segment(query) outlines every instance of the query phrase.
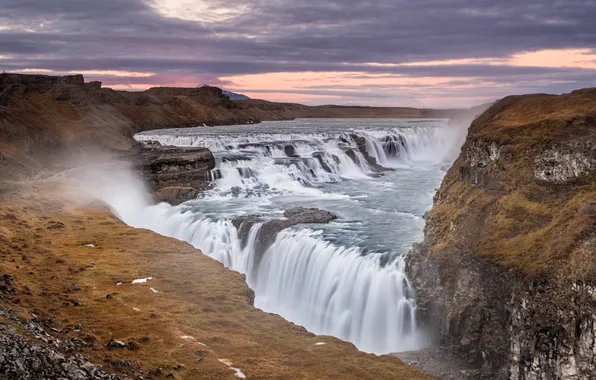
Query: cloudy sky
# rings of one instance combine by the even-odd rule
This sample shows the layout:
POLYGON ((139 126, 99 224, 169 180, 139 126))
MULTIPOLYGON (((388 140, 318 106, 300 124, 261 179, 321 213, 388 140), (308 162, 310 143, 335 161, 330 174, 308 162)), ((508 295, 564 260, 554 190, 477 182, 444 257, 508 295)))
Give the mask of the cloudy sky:
POLYGON ((513 93, 560 93, 583 87, 596 86, 596 0, 221 0, 0 0, 0 69, 9 72, 58 74, 83 72, 88 80, 102 80, 105 86, 129 90, 139 90, 154 86, 193 86, 206 83, 246 94, 254 98, 315 104, 352 104, 394 106, 443 107, 476 105, 513 93))

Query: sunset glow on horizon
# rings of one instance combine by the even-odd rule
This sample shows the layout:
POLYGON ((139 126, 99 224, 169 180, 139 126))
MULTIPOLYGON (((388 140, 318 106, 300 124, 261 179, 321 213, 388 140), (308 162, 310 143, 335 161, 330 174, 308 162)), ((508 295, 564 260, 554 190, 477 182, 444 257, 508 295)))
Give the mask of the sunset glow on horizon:
POLYGON ((120 90, 138 91, 157 86, 195 87, 203 83, 262 99, 310 104, 352 104, 376 106, 461 107, 489 102, 512 93, 563 93, 577 88, 596 86, 596 56, 594 28, 590 15, 596 15, 596 5, 586 1, 552 4, 547 8, 538 0, 520 4, 511 1, 499 7, 472 5, 467 1, 459 0, 446 4, 429 1, 396 4, 389 0, 367 3, 346 0, 345 4, 283 1, 245 2, 170 0, 127 0, 122 2, 102 2, 60 7, 47 4, 34 7, 18 2, 11 3, 0 17, 0 67, 7 72, 53 75, 84 74, 87 81, 102 81, 104 86, 120 90))

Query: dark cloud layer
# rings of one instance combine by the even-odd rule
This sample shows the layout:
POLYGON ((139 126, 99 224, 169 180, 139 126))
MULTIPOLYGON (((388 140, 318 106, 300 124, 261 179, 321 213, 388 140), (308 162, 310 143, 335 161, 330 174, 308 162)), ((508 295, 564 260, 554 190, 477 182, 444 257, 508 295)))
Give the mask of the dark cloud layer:
MULTIPOLYGON (((36 68, 59 71, 102 70, 146 71, 161 74, 151 79, 128 78, 118 83, 155 83, 160 78, 178 73, 211 79, 231 75, 279 72, 334 71, 417 76, 456 77, 481 77, 488 81, 508 83, 514 78, 541 79, 530 90, 565 91, 574 87, 594 85, 594 70, 476 65, 386 67, 362 65, 367 62, 398 63, 467 58, 504 57, 520 52, 550 49, 592 49, 596 47, 596 0, 527 0, 522 2, 515 0, 488 1, 484 0, 368 0, 317 1, 271 0, 209 0, 200 8, 196 5, 197 17, 165 17, 154 0, 0 0, 0 58, 0 67, 6 71, 36 68), (221 17, 228 10, 231 17, 221 17)), ((317 94, 326 90, 330 96, 344 91, 322 88, 299 91, 317 94)), ((487 93, 497 97, 501 91, 489 88, 487 93)), ((176 1, 158 0, 171 6, 176 1)), ((183 16, 191 16, 193 6, 183 16)))

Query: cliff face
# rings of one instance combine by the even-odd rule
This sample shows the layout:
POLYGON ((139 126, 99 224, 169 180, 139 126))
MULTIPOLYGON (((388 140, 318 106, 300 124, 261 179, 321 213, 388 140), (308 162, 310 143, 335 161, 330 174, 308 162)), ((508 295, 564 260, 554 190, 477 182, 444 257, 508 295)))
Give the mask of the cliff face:
POLYGON ((137 160, 137 167, 146 181, 156 202, 167 202, 175 205, 190 199, 196 199, 200 192, 208 188, 211 180, 211 170, 215 168, 215 159, 210 149, 198 147, 188 148, 164 147, 155 143, 146 145, 142 148, 137 160))
POLYGON ((459 157, 447 174, 435 197, 433 209, 426 215, 425 239, 408 256, 407 271, 415 286, 422 319, 436 330, 441 345, 455 347, 470 361, 482 367, 490 378, 507 379, 585 379, 596 377, 596 89, 587 89, 559 96, 537 95, 508 97, 496 103, 473 122, 459 157))

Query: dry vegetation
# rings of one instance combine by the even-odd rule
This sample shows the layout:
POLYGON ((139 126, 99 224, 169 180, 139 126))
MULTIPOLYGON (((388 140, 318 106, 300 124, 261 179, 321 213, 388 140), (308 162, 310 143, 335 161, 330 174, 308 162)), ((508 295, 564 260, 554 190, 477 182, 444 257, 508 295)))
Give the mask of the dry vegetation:
MULTIPOLYGON (((66 190, 56 184, 33 182, 16 184, 0 183, 0 276, 7 274, 16 277, 12 284, 17 290, 16 294, 0 294, 0 306, 14 308, 23 318, 32 318, 33 312, 41 317, 59 338, 73 338, 90 344, 80 350, 93 361, 104 366, 108 371, 135 377, 140 369, 145 376, 154 369, 152 378, 163 378, 172 372, 177 378, 234 379, 234 371, 219 360, 226 359, 246 374, 249 379, 424 379, 429 377, 389 356, 379 357, 359 352, 353 345, 330 337, 315 336, 276 315, 264 313, 248 304, 251 294, 240 274, 226 269, 219 263, 205 256, 184 242, 160 236, 147 230, 134 229, 121 223, 102 205, 81 199, 77 190, 66 190), (105 346, 111 338, 128 344, 126 348, 109 350, 105 346), (130 284, 133 279, 153 277, 147 284, 130 284), (127 366, 121 360, 133 360, 127 366)), ((0 325, 10 322, 0 319, 0 325)))
MULTIPOLYGON (((464 153, 456 162, 447 175, 437 195, 435 205, 428 217, 427 237, 430 237, 432 254, 457 264, 461 255, 475 254, 531 276, 552 275, 562 270, 568 271, 579 249, 587 250, 584 242, 596 235, 596 174, 591 172, 562 183, 547 183, 534 177, 535 159, 545 150, 576 141, 585 142, 587 156, 594 155, 596 151, 592 148, 596 142, 596 89, 587 89, 560 96, 544 95, 516 96, 503 99, 474 121, 463 151, 470 152, 473 143, 481 142, 487 146, 495 141, 500 150, 499 158, 485 167, 471 167, 464 153)), ((596 273, 596 250, 589 253, 592 258, 582 264, 585 270, 596 273)))

